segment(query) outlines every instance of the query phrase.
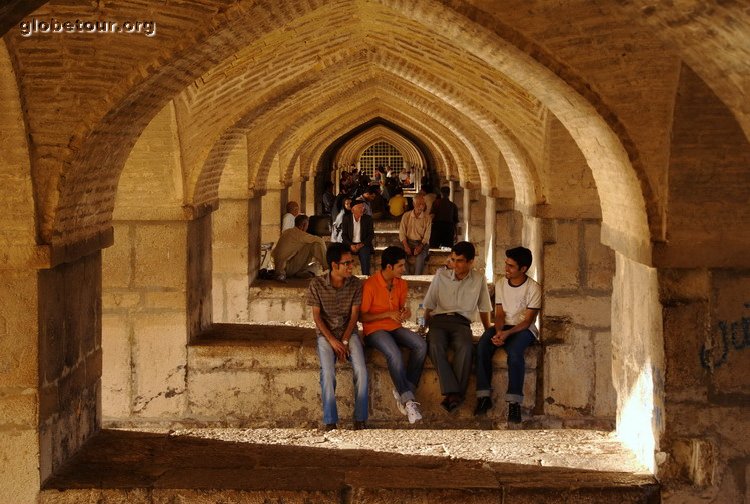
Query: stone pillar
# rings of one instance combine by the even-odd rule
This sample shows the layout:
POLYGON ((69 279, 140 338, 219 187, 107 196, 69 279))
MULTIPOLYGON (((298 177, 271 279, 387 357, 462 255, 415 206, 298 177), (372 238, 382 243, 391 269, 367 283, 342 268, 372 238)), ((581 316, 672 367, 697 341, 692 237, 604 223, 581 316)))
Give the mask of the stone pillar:
POLYGON ((495 244, 494 265, 495 276, 504 275, 504 264, 505 256, 504 251, 510 248, 517 246, 521 243, 523 230, 523 217, 521 213, 514 210, 514 203, 512 199, 508 198, 495 198, 495 244))
MULTIPOLYGON (((257 277, 260 268, 266 267, 266 265, 261 263, 262 258, 261 255, 262 231, 261 221, 262 219, 262 196, 257 194, 251 197, 248 202, 247 220, 248 240, 248 284, 251 284, 257 277)), ((270 256, 266 261, 270 263, 270 256)), ((271 252, 268 252, 269 257, 271 252)))
POLYGON ((318 214, 317 210, 322 208, 321 198, 322 192, 317 194, 316 194, 314 181, 306 180, 303 186, 303 191, 305 194, 305 198, 306 204, 304 208, 307 215, 314 215, 318 214))
POLYGON ((496 199, 491 196, 485 196, 485 214, 484 223, 485 227, 484 252, 485 276, 489 282, 494 282, 495 270, 495 264, 496 220, 496 199))
POLYGON ((248 224, 249 202, 248 198, 225 198, 220 201, 218 210, 212 216, 213 246, 212 250, 213 292, 212 296, 213 306, 213 318, 214 322, 233 323, 248 322, 247 313, 247 301, 249 282, 249 228, 248 224))
POLYGON ((268 189, 265 193, 262 198, 261 233, 261 242, 277 242, 280 235, 281 223, 281 219, 285 211, 287 189, 276 189, 268 189))
POLYGON ((544 297, 541 338, 545 344, 544 377, 545 412, 562 418, 581 418, 592 417, 613 421, 615 412, 615 394, 611 379, 612 361, 612 290, 615 261, 613 251, 600 243, 601 224, 597 219, 546 219, 544 225, 545 242, 542 256, 534 258, 544 264, 544 274, 542 281, 544 297))
POLYGON ((103 409, 105 419, 135 421, 173 421, 184 417, 186 412, 185 382, 188 344, 191 338, 211 324, 211 213, 206 213, 191 220, 153 221, 119 221, 115 223, 115 244, 105 251, 103 273, 104 292, 103 341, 104 352, 103 409))
MULTIPOLYGON (((57 393, 41 396, 41 391, 49 373, 50 382, 54 382, 61 373, 62 366, 56 365, 47 371, 45 363, 40 360, 40 326, 48 323, 38 316, 41 310, 39 296, 39 279, 36 269, 2 269, 3 281, 0 290, 0 469, 3 482, 0 486, 0 502, 36 503, 38 490, 42 481, 50 474, 52 462, 52 446, 47 446, 42 450, 41 444, 48 445, 51 439, 49 435, 44 440, 40 439, 40 426, 60 407, 57 393)), ((55 340, 58 346, 62 344, 63 335, 50 334, 45 338, 55 340)))
MULTIPOLYGON (((462 196, 463 194, 462 205, 462 216, 463 238, 464 241, 471 241, 471 194, 471 190, 467 187, 463 187, 462 196)), ((451 189, 451 194, 453 194, 455 190, 451 189)))

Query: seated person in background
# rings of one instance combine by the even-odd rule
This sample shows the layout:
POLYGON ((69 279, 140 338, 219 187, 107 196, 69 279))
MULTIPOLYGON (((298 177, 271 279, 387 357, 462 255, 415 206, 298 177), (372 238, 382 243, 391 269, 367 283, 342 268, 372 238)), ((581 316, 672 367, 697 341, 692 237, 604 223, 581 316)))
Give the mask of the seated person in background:
POLYGON ((349 196, 343 199, 343 206, 333 221, 332 226, 331 242, 336 243, 341 243, 342 241, 341 235, 342 235, 343 220, 345 216, 351 214, 351 204, 352 200, 349 196))
POLYGON ((413 274, 422 276, 428 255, 431 229, 431 216, 425 212, 425 203, 424 198, 420 193, 414 197, 414 209, 403 214, 399 230, 399 239, 402 244, 407 256, 411 256, 415 257, 415 261, 413 274))
POLYGON ((534 324, 536 318, 541 308, 542 292, 541 286, 526 274, 532 262, 532 252, 523 246, 506 250, 505 273, 495 284, 496 305, 494 326, 486 330, 480 339, 477 349, 476 374, 477 402, 474 415, 484 415, 492 406, 491 394, 492 356, 499 347, 505 348, 507 355, 508 387, 505 399, 509 404, 507 421, 511 423, 520 423, 525 371, 524 350, 538 338, 538 332, 534 324))
POLYGON ((392 217, 397 218, 401 217, 404 213, 406 209, 407 203, 406 199, 403 195, 403 190, 400 188, 396 188, 393 195, 391 197, 388 202, 389 208, 390 213, 392 217))
POLYGON ((442 246, 451 247, 456 240, 456 226, 458 222, 458 208, 449 198, 450 191, 449 187, 445 186, 440 189, 441 196, 433 202, 431 209, 431 213, 433 216, 433 222, 430 247, 437 248, 442 246))
POLYGON ((299 215, 300 211, 300 207, 298 203, 293 201, 289 201, 286 205, 286 209, 287 211, 282 218, 282 232, 288 229, 295 227, 295 218, 299 215))
POLYGON ((272 252, 272 257, 274 261, 275 279, 283 282, 288 277, 309 278, 316 275, 317 266, 312 263, 317 262, 323 271, 326 267, 326 245, 322 238, 306 233, 309 222, 307 215, 298 215, 295 219, 295 226, 282 232, 278 242, 272 252))
POLYGON ((365 214, 365 199, 358 198, 352 202, 352 214, 344 216, 342 224, 342 242, 353 255, 357 255, 360 261, 361 270, 363 275, 369 276, 370 272, 370 259, 373 252, 374 227, 372 217, 365 214))
POLYGON ((413 424, 422 418, 414 394, 420 380, 427 351, 427 344, 421 336, 403 327, 401 323, 411 318, 411 312, 406 306, 408 287, 406 282, 401 278, 405 271, 405 254, 403 249, 391 245, 384 250, 381 260, 381 270, 368 278, 364 283, 360 318, 362 322, 366 345, 373 347, 382 353, 386 358, 391 379, 394 386, 393 394, 400 412, 408 417, 409 422, 413 424), (404 366, 401 347, 409 348, 409 357, 408 364, 404 366))
POLYGON ((322 196, 322 215, 326 215, 331 216, 334 207, 335 201, 335 196, 333 192, 333 182, 327 181, 324 186, 324 192, 322 196))
POLYGON ((472 365, 473 339, 470 323, 477 309, 485 329, 490 327, 489 314, 491 307, 486 280, 483 273, 473 270, 475 247, 470 242, 459 242, 453 246, 451 255, 453 270, 440 270, 435 275, 424 298, 425 317, 428 329, 429 355, 438 374, 441 392, 445 398, 440 405, 448 412, 455 410, 464 400, 472 365), (449 346, 453 353, 453 363, 448 362, 447 352, 449 346))

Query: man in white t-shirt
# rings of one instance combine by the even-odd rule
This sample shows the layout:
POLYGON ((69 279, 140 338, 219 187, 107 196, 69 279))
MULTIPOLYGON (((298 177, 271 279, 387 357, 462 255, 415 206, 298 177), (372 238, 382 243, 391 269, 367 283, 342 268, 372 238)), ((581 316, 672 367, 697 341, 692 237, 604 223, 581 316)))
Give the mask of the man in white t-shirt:
POLYGON ((508 387, 505 399, 508 404, 508 423, 521 423, 521 408, 525 371, 524 351, 538 338, 538 331, 534 323, 541 308, 542 294, 541 286, 526 274, 532 262, 532 252, 523 246, 506 250, 505 275, 496 282, 495 289, 496 305, 494 326, 486 330, 478 343, 476 368, 477 380, 477 404, 474 415, 484 415, 492 406, 491 394, 492 360, 494 352, 501 346, 507 351, 508 387))

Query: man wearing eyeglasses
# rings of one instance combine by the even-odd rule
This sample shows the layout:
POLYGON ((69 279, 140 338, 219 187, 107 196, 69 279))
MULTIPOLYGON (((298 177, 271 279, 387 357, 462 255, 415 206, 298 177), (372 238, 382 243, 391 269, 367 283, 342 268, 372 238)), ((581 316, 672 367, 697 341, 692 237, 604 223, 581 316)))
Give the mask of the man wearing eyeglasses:
POLYGON ((351 253, 346 246, 340 243, 333 243, 328 246, 326 254, 329 272, 313 279, 308 288, 307 305, 312 307, 313 318, 316 324, 317 348, 321 369, 320 374, 321 392, 323 407, 323 420, 326 430, 337 429, 338 415, 335 394, 336 381, 335 376, 335 364, 338 359, 347 360, 352 364, 355 400, 354 417, 354 430, 365 429, 368 412, 368 380, 362 340, 356 330, 362 299, 362 283, 353 273, 354 260, 351 253))

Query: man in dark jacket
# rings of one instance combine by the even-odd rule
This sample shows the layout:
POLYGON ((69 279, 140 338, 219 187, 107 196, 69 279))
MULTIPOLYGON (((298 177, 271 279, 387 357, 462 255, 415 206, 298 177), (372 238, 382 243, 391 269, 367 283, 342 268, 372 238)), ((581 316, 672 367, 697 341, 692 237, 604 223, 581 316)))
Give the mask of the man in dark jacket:
POLYGON ((357 255, 360 261, 361 270, 363 275, 370 275, 370 259, 373 252, 374 227, 372 217, 365 214, 365 199, 359 198, 352 202, 352 214, 345 216, 342 225, 342 243, 350 250, 353 255, 357 255))
POLYGON ((449 199, 450 189, 446 186, 440 189, 441 196, 432 203, 431 213, 433 216, 430 243, 430 248, 436 248, 444 246, 448 247, 452 247, 455 242, 456 234, 456 226, 458 222, 458 207, 449 199))

